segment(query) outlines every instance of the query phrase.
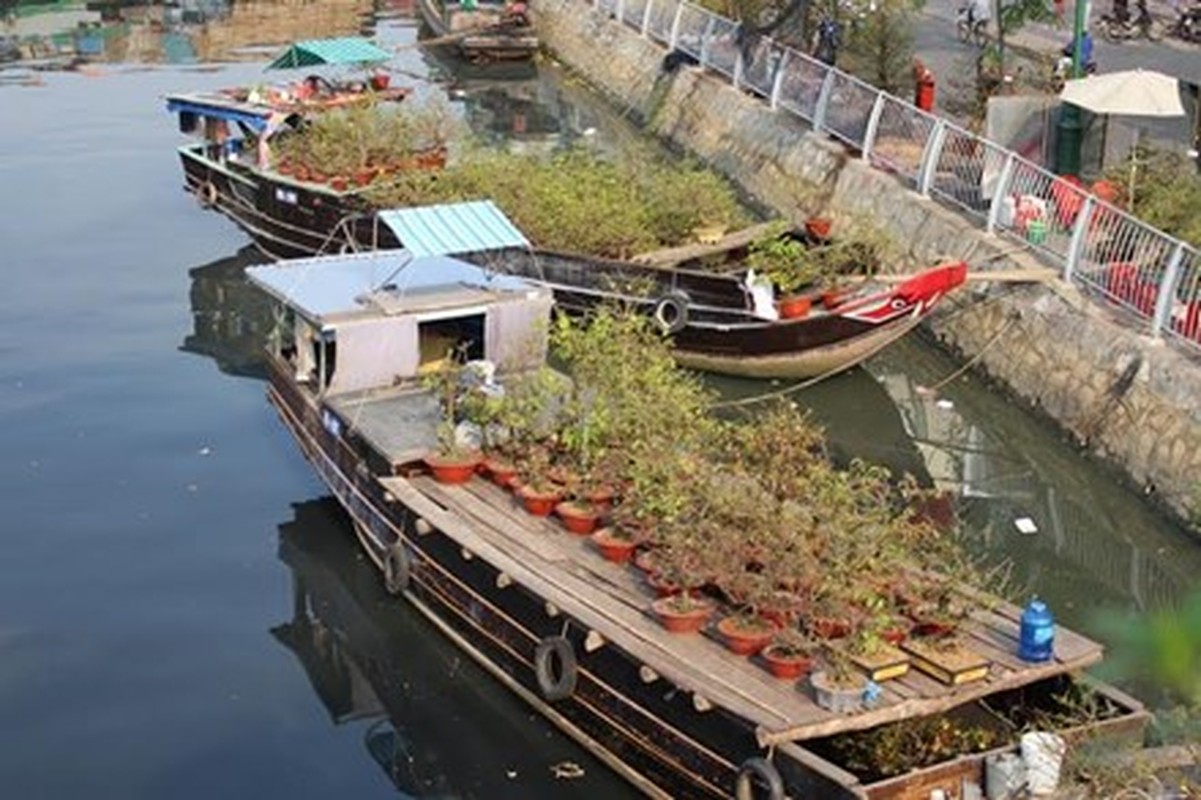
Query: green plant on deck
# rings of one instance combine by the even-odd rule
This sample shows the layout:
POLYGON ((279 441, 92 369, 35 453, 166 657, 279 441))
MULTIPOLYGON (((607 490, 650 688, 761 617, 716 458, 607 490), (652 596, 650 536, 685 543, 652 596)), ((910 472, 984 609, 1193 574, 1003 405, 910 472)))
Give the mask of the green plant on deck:
POLYGON ((438 403, 440 411, 440 417, 437 427, 438 454, 445 457, 454 457, 466 454, 470 450, 459 443, 456 433, 462 387, 462 350, 451 349, 434 370, 425 375, 422 380, 422 387, 432 392, 438 403))
POLYGON ((870 781, 897 775, 969 754, 989 750, 1004 743, 998 733, 988 728, 959 721, 946 715, 906 720, 865 731, 833 737, 829 743, 844 765, 863 780, 870 781))
POLYGON ((731 186, 693 165, 648 166, 637 163, 613 163, 585 150, 570 150, 548 158, 475 149, 465 153, 454 165, 437 173, 416 172, 397 175, 385 185, 371 187, 366 196, 378 208, 492 198, 533 243, 548 249, 624 258, 638 252, 685 243, 702 215, 720 216, 731 225, 747 221, 731 186))
POLYGON ((825 277, 823 261, 809 248, 799 241, 779 235, 770 235, 751 243, 745 265, 770 279, 781 294, 788 295, 794 294, 805 288, 819 289, 825 277))

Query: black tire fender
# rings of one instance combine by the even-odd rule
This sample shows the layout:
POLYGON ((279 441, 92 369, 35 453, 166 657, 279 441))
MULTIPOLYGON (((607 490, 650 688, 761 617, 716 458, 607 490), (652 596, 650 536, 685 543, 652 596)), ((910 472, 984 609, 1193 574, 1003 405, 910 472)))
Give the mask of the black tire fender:
POLYGON ((735 784, 735 800, 784 800, 785 796, 784 784, 779 772, 769 760, 761 757, 752 757, 743 762, 739 769, 735 784))
POLYGON ((653 321, 662 333, 669 335, 677 333, 684 329, 688 323, 688 296, 682 292, 672 291, 657 300, 652 315, 653 321))
POLYGON ((215 206, 217 203, 219 195, 217 188, 211 181, 206 181, 198 187, 196 194, 198 200, 203 207, 208 208, 215 206))
POLYGON ((545 699, 552 702, 568 698, 575 692, 578 675, 578 659, 569 640, 561 635, 542 639, 535 648, 534 657, 535 676, 541 693, 545 699))
POLYGON ((411 579, 411 569, 410 558, 402 543, 398 541, 384 554, 384 583, 386 591, 392 595, 399 595, 408 589, 411 579))

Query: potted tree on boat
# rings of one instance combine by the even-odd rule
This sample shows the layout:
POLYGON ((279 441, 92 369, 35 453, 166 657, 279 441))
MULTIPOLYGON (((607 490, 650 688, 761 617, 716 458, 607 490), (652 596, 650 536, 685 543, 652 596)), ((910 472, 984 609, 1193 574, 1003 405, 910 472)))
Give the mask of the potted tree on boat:
POLYGON ((453 351, 449 351, 441 363, 424 379, 424 385, 434 393, 438 401, 441 414, 437 427, 438 448, 424 457, 424 462, 432 472, 436 481, 448 484, 462 484, 470 480, 482 459, 480 451, 461 442, 458 435, 458 417, 460 394, 462 390, 462 367, 453 351))

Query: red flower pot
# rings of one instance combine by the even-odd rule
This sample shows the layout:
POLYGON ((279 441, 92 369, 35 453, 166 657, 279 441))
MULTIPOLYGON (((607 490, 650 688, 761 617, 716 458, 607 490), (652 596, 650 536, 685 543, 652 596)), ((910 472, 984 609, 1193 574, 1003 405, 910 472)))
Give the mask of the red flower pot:
POLYGON ((615 536, 611 528, 602 528, 590 536, 592 542, 604 558, 615 563, 624 563, 630 560, 638 543, 632 539, 615 536))
POLYGON ((769 645, 762 650, 760 654, 769 672, 774 676, 781 679, 794 680, 806 674, 812 668, 812 658, 807 655, 789 652, 775 645, 769 645))
POLYGON ((784 319, 801 319, 805 317, 810 313, 812 305, 812 299, 808 296, 787 296, 780 298, 777 302, 777 306, 780 316, 784 319))
POLYGON ((376 170, 372 169, 364 169, 355 173, 354 180, 357 186, 364 186, 370 184, 377 174, 376 170))
POLYGON ((375 73, 370 76, 370 85, 373 90, 378 91, 386 90, 389 86, 390 82, 390 75, 383 73, 375 73))
POLYGON ((571 501, 558 503, 555 507, 555 512, 560 518, 564 526, 569 532, 579 535, 590 535, 595 531, 599 521, 599 515, 590 504, 571 501))
POLYGON ((805 221, 805 228, 806 232, 811 238, 819 240, 825 240, 829 238, 832 226, 832 222, 829 218, 811 217, 805 221))
POLYGON ((908 635, 908 631, 902 627, 895 627, 886 630, 881 633, 881 637, 887 642, 895 646, 900 644, 905 641, 908 635))
POLYGON ((427 467, 431 470, 436 481, 445 484, 462 484, 468 482, 473 475, 480 461, 479 454, 451 455, 429 454, 423 460, 427 467))
POLYGON ((776 625, 765 620, 749 620, 735 616, 722 618, 717 624, 717 631, 728 649, 738 655, 752 655, 766 646, 776 632, 776 625))
POLYGON ((827 309, 832 309, 842 304, 851 293, 848 289, 832 289, 823 291, 821 295, 821 301, 823 306, 827 309))
POLYGON ((345 191, 348 187, 349 184, 346 178, 341 176, 338 176, 331 179, 329 184, 331 188, 337 191, 345 191))
POLYGON ((532 515, 544 517, 549 516, 556 506, 561 501, 562 497, 560 490, 539 491, 528 485, 523 485, 516 491, 526 511, 532 515))
POLYGON ((493 483, 504 488, 510 488, 516 479, 517 473, 516 467, 509 463, 495 458, 486 458, 482 464, 493 483))
POLYGON ((708 599, 692 597, 685 603, 677 596, 659 598, 652 603, 651 609, 665 629, 673 633, 694 633, 700 630, 715 610, 715 604, 708 599))
POLYGON ((584 493, 585 498, 596 510, 599 514, 603 516, 609 513, 612 508, 615 493, 612 487, 606 486, 602 486, 584 493))

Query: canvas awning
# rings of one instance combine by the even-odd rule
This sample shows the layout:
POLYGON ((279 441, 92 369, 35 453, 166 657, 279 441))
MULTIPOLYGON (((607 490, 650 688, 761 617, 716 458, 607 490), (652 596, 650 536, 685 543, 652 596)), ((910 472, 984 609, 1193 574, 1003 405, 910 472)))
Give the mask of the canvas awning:
POLYGON ((392 53, 382 49, 365 39, 357 37, 343 37, 339 38, 308 40, 294 43, 272 61, 265 69, 285 69, 324 65, 353 64, 366 64, 386 61, 392 59, 392 53))
POLYGON ((530 242, 491 200, 385 210, 378 213, 379 218, 398 238, 402 246, 418 258, 427 256, 465 254, 512 248, 530 248, 530 242))

